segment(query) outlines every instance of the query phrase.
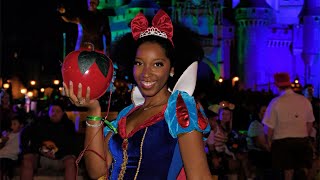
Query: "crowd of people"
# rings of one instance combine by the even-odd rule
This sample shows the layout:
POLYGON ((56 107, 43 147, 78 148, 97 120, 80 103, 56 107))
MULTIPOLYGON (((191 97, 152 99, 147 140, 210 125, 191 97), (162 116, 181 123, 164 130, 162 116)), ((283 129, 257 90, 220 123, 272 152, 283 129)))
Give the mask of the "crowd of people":
POLYGON ((10 123, 10 126, 1 126, 0 154, 1 168, 1 179, 13 179, 15 168, 20 166, 20 172, 18 175, 23 179, 33 179, 34 174, 40 167, 43 169, 51 169, 59 171, 65 170, 65 179, 75 179, 76 167, 75 160, 80 150, 76 135, 75 126, 73 122, 68 118, 63 101, 56 101, 48 102, 46 109, 40 109, 38 116, 34 111, 26 112, 25 108, 10 104, 9 96, 6 92, 1 101, 1 123, 6 124, 10 123))
MULTIPOLYGON (((299 92, 294 92, 291 88, 290 76, 286 73, 280 73, 275 75, 275 83, 279 90, 279 95, 267 96, 261 96, 253 108, 248 108, 246 114, 250 121, 245 125, 245 129, 234 126, 235 117, 243 113, 238 114, 235 110, 244 103, 249 107, 249 102, 244 102, 234 105, 228 101, 223 101, 219 104, 209 105, 207 114, 212 128, 206 144, 209 157, 209 163, 211 163, 211 172, 218 177, 223 177, 227 176, 231 179, 236 179, 240 177, 244 177, 250 179, 282 179, 289 180, 294 178, 299 179, 313 179, 319 175, 318 159, 319 145, 318 141, 319 137, 318 127, 319 117, 319 100, 312 95, 311 85, 305 86, 305 90, 309 89, 309 98, 299 92), (265 98, 269 98, 269 101, 261 101, 265 98), (246 130, 245 134, 242 130, 246 130)), ((254 98, 257 94, 251 94, 254 98)), ((246 121, 241 122, 246 124, 246 121)))
POLYGON ((270 92, 245 91, 231 86, 222 87, 215 84, 204 86, 196 82, 197 64, 203 57, 203 50, 192 32, 183 26, 172 24, 170 17, 160 9, 152 19, 152 26, 141 12, 131 22, 131 32, 118 39, 113 46, 112 58, 126 74, 134 82, 118 79, 125 88, 115 93, 118 115, 116 119, 108 121, 102 117, 103 106, 98 99, 90 99, 90 88, 71 82, 64 82, 65 97, 62 102, 50 101, 45 112, 29 121, 23 108, 16 108, 10 102, 8 93, 3 93, 1 100, 1 130, 2 134, 0 144, 1 176, 12 177, 12 171, 8 167, 17 162, 21 170, 20 175, 21 179, 32 179, 38 168, 50 168, 64 171, 65 179, 76 179, 77 165, 83 155, 87 173, 91 179, 166 179, 241 179, 282 179, 289 180, 293 178, 311 179, 316 176, 314 163, 318 158, 318 144, 319 100, 312 95, 312 85, 307 85, 302 95, 291 89, 290 77, 285 73, 275 74, 275 83, 279 90, 278 96, 270 92), (65 113, 66 102, 77 108, 86 109, 88 116, 84 121, 86 125, 83 150, 78 148, 75 126, 65 113), (72 91, 76 85, 79 92, 72 91), (127 86, 136 83, 132 89, 127 86), (87 92, 85 96, 81 96, 83 91, 87 92))

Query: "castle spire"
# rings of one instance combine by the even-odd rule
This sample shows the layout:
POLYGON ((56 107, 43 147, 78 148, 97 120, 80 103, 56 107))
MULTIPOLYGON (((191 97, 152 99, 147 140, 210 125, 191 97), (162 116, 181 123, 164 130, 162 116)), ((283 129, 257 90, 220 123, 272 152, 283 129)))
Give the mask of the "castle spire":
MULTIPOLYGON (((302 58, 305 64, 305 83, 311 83, 315 85, 315 87, 320 87, 320 72, 319 74, 320 68, 320 0, 304 0, 304 4, 302 9, 299 15, 300 23, 303 27, 303 41, 302 58)), ((318 93, 320 92, 315 92, 318 93)))
POLYGON ((264 53, 267 47, 267 39, 268 27, 271 22, 273 14, 273 9, 263 0, 241 0, 239 4, 235 7, 235 17, 237 24, 237 40, 238 62, 238 73, 243 82, 246 86, 246 88, 255 88, 259 84, 265 83, 266 75, 265 70, 265 57, 264 53))

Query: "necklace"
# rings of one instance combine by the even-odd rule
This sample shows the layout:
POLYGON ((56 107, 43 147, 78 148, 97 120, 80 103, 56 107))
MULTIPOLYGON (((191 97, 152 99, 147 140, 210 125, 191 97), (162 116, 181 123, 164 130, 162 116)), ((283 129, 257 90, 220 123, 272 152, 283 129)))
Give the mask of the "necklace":
POLYGON ((154 107, 156 107, 164 105, 165 104, 157 104, 159 105, 154 105, 149 107, 143 108, 143 111, 145 111, 154 107))
POLYGON ((143 108, 143 111, 145 111, 152 108, 164 105, 165 104, 167 104, 162 102, 165 102, 166 100, 165 98, 165 101, 163 101, 159 104, 153 105, 152 106, 143 108))

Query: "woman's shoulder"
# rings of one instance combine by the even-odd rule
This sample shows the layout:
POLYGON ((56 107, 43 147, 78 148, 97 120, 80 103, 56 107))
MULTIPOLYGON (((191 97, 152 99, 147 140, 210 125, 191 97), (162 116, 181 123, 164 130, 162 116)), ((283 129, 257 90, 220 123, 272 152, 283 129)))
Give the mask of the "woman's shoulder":
POLYGON ((195 130, 200 132, 206 134, 210 132, 210 126, 207 118, 201 105, 194 100, 195 99, 186 92, 177 90, 171 95, 168 101, 168 105, 165 114, 165 119, 169 127, 170 134, 175 138, 180 134, 187 133, 195 130))
POLYGON ((249 129, 254 128, 263 127, 262 123, 257 120, 255 120, 251 122, 249 126, 249 129))

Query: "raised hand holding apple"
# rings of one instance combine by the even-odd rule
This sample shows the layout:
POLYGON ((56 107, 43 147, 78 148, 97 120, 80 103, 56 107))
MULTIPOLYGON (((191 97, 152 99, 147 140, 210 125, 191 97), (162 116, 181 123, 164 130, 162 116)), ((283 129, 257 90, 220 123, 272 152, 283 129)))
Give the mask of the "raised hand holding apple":
POLYGON ((70 81, 76 86, 73 86, 73 93, 78 95, 79 83, 83 91, 81 91, 81 96, 84 97, 86 96, 86 91, 87 87, 90 87, 90 99, 97 99, 103 95, 107 90, 111 82, 113 75, 113 65, 111 59, 105 55, 99 52, 93 50, 87 49, 82 49, 75 51, 73 51, 67 55, 63 63, 62 68, 62 75, 65 85, 69 85, 70 81))

